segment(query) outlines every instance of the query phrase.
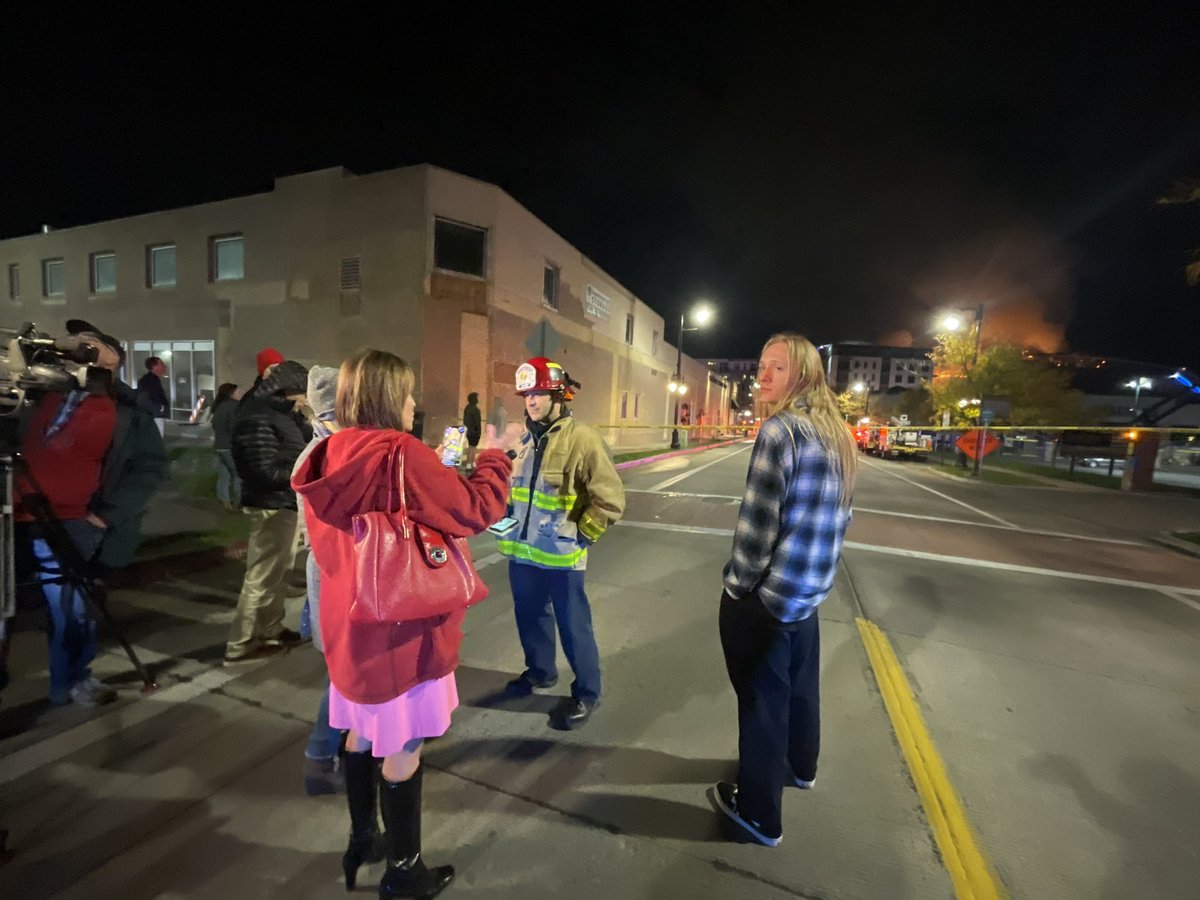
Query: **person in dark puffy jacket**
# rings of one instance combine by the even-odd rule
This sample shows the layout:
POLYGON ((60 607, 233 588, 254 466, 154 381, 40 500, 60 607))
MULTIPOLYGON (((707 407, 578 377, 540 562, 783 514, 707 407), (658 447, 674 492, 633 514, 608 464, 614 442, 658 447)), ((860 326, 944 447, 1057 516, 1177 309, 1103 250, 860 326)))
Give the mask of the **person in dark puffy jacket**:
POLYGON ((245 398, 238 408, 231 450, 242 485, 242 506, 252 520, 246 558, 247 569, 225 653, 225 664, 235 664, 268 657, 302 641, 299 633, 283 626, 287 576, 293 563, 297 522, 296 499, 289 482, 296 460, 312 436, 311 428, 297 407, 306 402, 307 369, 295 361, 286 361, 274 367, 252 395, 245 398))

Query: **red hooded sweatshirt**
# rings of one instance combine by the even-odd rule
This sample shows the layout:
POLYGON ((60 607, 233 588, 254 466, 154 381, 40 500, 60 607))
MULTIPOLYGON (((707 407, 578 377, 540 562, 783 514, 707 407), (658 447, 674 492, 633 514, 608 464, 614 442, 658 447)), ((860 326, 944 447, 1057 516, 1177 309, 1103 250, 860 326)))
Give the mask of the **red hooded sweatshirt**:
POLYGON ((436 453, 410 435, 387 429, 351 428, 338 432, 317 445, 292 478, 292 486, 302 497, 313 552, 321 572, 320 625, 331 682, 345 698, 360 704, 380 704, 393 699, 421 682, 443 677, 457 668, 465 610, 432 619, 384 625, 350 623, 348 615, 353 599, 354 551, 351 523, 353 515, 398 507, 399 496, 388 497, 387 459, 393 446, 399 444, 404 455, 404 486, 410 518, 450 536, 464 537, 479 533, 503 516, 507 505, 511 462, 502 451, 480 451, 470 480, 442 465, 436 453))

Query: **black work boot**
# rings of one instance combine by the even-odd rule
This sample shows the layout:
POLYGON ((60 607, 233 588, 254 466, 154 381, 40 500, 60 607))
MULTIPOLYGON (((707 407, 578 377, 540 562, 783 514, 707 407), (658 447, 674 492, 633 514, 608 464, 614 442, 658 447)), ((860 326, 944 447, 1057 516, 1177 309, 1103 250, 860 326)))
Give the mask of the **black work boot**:
POLYGON ((385 843, 377 823, 376 763, 370 751, 358 752, 344 752, 342 763, 351 822, 350 840, 342 861, 346 887, 349 892, 355 888, 358 868, 365 862, 370 863, 381 861, 385 854, 385 843))
POLYGON ((454 878, 454 870, 452 866, 427 867, 421 856, 421 803, 423 768, 422 763, 408 781, 395 783, 389 781, 380 774, 380 803, 385 829, 388 864, 386 872, 380 884, 379 893, 380 898, 418 898, 428 900, 438 895, 454 878))

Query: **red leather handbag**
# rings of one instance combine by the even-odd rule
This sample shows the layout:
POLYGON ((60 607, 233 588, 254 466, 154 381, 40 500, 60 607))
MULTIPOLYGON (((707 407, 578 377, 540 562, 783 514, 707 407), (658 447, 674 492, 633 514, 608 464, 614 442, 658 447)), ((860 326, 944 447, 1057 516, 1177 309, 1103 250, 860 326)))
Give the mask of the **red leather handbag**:
POLYGON ((390 624, 437 617, 465 608, 486 598, 487 588, 475 571, 465 538, 448 538, 437 530, 412 521, 407 512, 404 482, 404 454, 398 441, 388 456, 388 506, 398 490, 400 505, 399 511, 373 511, 351 517, 355 560, 354 597, 348 615, 352 622, 363 624, 390 624))

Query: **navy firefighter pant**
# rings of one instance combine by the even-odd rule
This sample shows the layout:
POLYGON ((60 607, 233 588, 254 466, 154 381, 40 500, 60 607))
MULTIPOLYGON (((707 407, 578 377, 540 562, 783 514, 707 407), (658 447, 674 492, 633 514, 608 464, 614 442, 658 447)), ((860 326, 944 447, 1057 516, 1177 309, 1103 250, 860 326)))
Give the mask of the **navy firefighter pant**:
POLYGON ((599 655, 594 634, 590 607, 584 586, 585 570, 551 570, 516 561, 509 561, 509 577, 514 601, 517 629, 524 652, 526 668, 535 679, 543 681, 557 675, 555 625, 561 640, 564 653, 575 675, 571 693, 575 699, 593 702, 601 697, 601 677, 599 655))
POLYGON ((819 628, 816 610, 803 621, 782 624, 766 608, 756 593, 737 600, 724 593, 719 614, 720 635, 729 676, 738 700, 739 754, 737 807, 740 814, 758 823, 767 834, 781 834, 782 788, 794 776, 807 781, 815 779, 820 737, 819 708, 819 628))

